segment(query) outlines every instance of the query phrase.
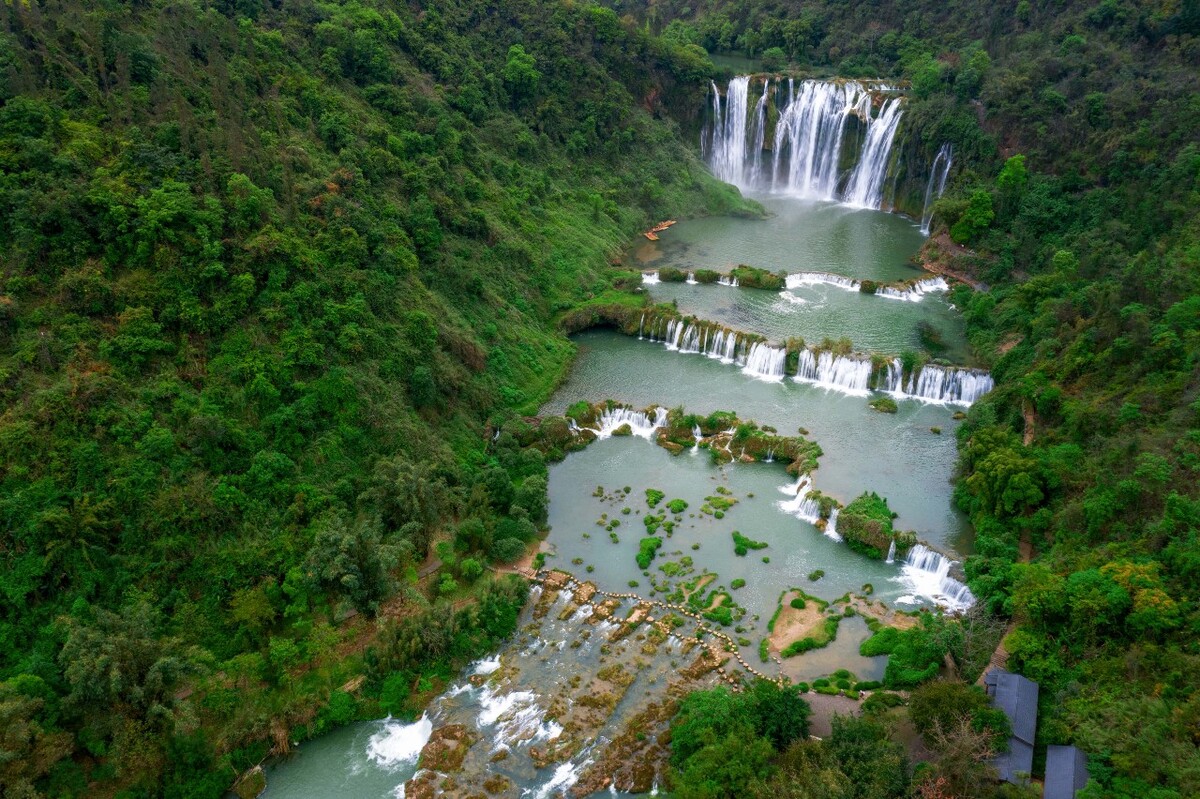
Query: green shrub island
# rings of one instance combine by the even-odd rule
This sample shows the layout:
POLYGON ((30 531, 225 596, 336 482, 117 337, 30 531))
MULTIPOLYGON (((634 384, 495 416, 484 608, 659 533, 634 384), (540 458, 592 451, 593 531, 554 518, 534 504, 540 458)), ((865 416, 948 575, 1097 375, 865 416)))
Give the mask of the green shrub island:
POLYGON ((765 548, 769 545, 765 542, 756 541, 743 535, 738 531, 735 530, 731 533, 734 544, 734 550, 736 555, 741 556, 745 556, 749 550, 760 550, 765 548))

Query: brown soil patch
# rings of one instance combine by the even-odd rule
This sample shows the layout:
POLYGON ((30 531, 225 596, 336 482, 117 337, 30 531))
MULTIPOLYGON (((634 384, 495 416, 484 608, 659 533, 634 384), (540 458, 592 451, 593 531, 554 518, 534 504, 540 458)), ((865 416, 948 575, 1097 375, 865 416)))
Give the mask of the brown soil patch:
POLYGON ((919 617, 901 612, 887 606, 881 602, 873 602, 869 599, 854 596, 848 605, 861 615, 875 619, 888 626, 901 630, 909 629, 917 624, 919 617))
POLYGON ((717 574, 704 574, 699 577, 694 588, 689 590, 685 587, 681 588, 684 598, 685 603, 694 593, 702 591, 705 587, 716 579, 717 574))
POLYGON ((821 629, 824 617, 824 613, 819 603, 810 600, 806 601, 806 606, 802 610, 790 606, 791 599, 799 595, 795 592, 789 590, 782 599, 783 607, 776 620, 774 628, 768 637, 770 650, 777 653, 794 641, 807 637, 821 629))

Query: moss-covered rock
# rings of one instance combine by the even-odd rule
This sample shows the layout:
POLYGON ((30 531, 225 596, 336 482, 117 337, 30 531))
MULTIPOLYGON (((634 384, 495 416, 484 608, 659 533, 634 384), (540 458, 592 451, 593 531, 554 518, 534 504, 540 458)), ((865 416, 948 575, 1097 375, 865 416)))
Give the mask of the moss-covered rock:
POLYGON ((784 289, 786 285, 786 272, 782 271, 773 273, 763 269, 743 264, 731 269, 730 276, 737 279, 738 287, 763 289, 777 291, 784 289))

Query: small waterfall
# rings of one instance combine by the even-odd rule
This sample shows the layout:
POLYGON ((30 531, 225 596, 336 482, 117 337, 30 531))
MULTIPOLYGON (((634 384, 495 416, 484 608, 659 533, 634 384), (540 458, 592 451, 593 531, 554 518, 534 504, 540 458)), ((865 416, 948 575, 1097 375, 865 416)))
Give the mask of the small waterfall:
POLYGON ((886 286, 878 288, 875 293, 878 296, 886 298, 912 302, 921 302, 928 293, 949 291, 949 285, 942 276, 920 280, 913 283, 906 289, 900 289, 886 286))
POLYGON ((859 281, 844 276, 821 272, 802 272, 787 275, 785 285, 787 289, 795 289, 812 285, 829 285, 855 292, 861 290, 859 281))
POLYGON ((738 338, 736 333, 721 329, 711 336, 706 351, 707 356, 727 364, 734 363, 736 359, 738 346, 738 338))
MULTIPOLYGON (((777 507, 784 512, 816 526, 821 517, 821 510, 820 503, 810 495, 815 490, 810 475, 802 474, 793 485, 781 486, 780 491, 792 499, 777 503, 777 507)), ((836 506, 832 511, 825 527, 823 534, 836 541, 842 540, 836 529, 836 523, 838 510, 836 506)))
POLYGON ((805 349, 800 352, 796 380, 854 395, 865 395, 869 392, 872 367, 871 361, 850 356, 834 356, 831 352, 825 351, 815 355, 812 350, 805 349))
POLYGON ((834 540, 839 542, 843 539, 837 531, 837 521, 840 511, 838 507, 834 506, 831 511, 830 516, 827 522, 824 534, 834 540))
POLYGON ((725 103, 722 108, 719 91, 713 82, 712 89, 714 96, 714 114, 710 164, 715 177, 743 188, 746 168, 747 122, 747 101, 750 76, 739 76, 732 79, 727 87, 725 103))
POLYGON ((655 285, 661 283, 660 277, 657 272, 644 272, 642 275, 642 281, 643 285, 655 285))
POLYGON ((597 420, 597 427, 593 429, 599 439, 605 439, 611 437, 617 429, 626 424, 630 427, 632 435, 648 439, 652 437, 656 429, 665 425, 667 421, 667 411, 663 408, 656 408, 653 420, 646 413, 622 407, 603 410, 597 420))
POLYGON ((900 98, 896 98, 885 102, 877 118, 867 117, 867 133, 861 156, 852 174, 843 200, 846 204, 861 208, 880 209, 882 205, 883 186, 887 173, 892 146, 902 113, 900 98))
POLYGON ((792 497, 792 499, 778 503, 778 507, 784 512, 814 524, 820 519, 820 504, 809 496, 813 488, 812 479, 807 475, 801 475, 793 486, 781 486, 780 491, 792 497))
POLYGON ((382 766, 389 767, 404 763, 416 763, 422 750, 431 737, 433 729, 433 723, 426 712, 418 721, 407 724, 393 720, 389 717, 385 720, 383 729, 370 737, 367 747, 367 757, 382 766))
POLYGON ((696 285, 697 283, 694 272, 687 273, 686 283, 689 285, 696 285))
POLYGON ((718 278, 718 284, 728 287, 738 287, 739 283, 737 277, 723 275, 718 278))
POLYGON ((892 540, 889 547, 885 562, 888 564, 894 564, 895 560, 896 549, 896 545, 895 540, 892 540))
POLYGON ((908 552, 902 570, 901 578, 913 593, 945 606, 951 610, 965 610, 975 603, 975 599, 968 587, 949 575, 953 562, 945 556, 918 543, 908 552))
POLYGON ((638 335, 638 340, 643 340, 643 333, 645 314, 644 311, 641 315, 639 322, 638 335))
POLYGON ((700 440, 702 436, 702 431, 699 425, 695 425, 692 432, 695 440, 691 453, 694 454, 698 453, 699 449, 700 440))
POLYGON ((953 152, 952 144, 945 143, 940 148, 933 162, 925 194, 921 226, 921 232, 929 236, 932 217, 932 206, 934 200, 941 197, 944 192, 950 169, 952 164, 953 152), (934 196, 935 190, 936 181, 936 197, 934 196))
POLYGON ((774 382, 783 381, 787 353, 784 348, 772 347, 763 343, 756 343, 751 346, 742 372, 753 377, 774 382))
POLYGON ((994 380, 990 374, 979 370, 948 367, 931 364, 923 367, 911 376, 907 387, 902 395, 930 402, 964 405, 969 406, 994 388, 994 380))
POLYGON ((903 364, 900 358, 893 358, 888 364, 885 372, 880 373, 876 388, 876 390, 896 394, 903 397, 903 364))

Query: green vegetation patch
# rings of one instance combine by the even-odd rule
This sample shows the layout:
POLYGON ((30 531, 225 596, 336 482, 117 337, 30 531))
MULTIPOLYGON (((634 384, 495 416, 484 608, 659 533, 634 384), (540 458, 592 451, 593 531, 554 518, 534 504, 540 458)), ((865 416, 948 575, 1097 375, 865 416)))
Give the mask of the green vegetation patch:
POLYGON ((869 407, 880 412, 894 414, 898 412, 898 406, 896 402, 893 398, 886 396, 881 396, 873 399, 868 403, 869 407))
POLYGON ((665 493, 657 489, 651 488, 647 488, 645 491, 646 499, 647 503, 650 508, 656 508, 661 501, 665 499, 665 493))
POLYGON ((663 544, 662 538, 655 536, 650 536, 640 540, 639 545, 639 550, 636 556, 636 560, 640 568, 644 570, 648 569, 658 550, 663 544))
POLYGON ((738 286, 744 288, 752 288, 779 291, 785 289, 787 275, 785 271, 774 273, 764 269, 742 264, 731 270, 730 276, 737 279, 738 286))
POLYGON ((837 630, 842 617, 838 616, 825 617, 818 631, 804 638, 794 641, 782 650, 781 657, 787 658, 795 656, 811 650, 824 647, 836 638, 837 630))
POLYGON ((734 550, 736 555, 741 556, 745 556, 749 550, 761 550, 768 546, 767 542, 762 542, 751 539, 743 535, 738 531, 734 530, 731 534, 734 544, 734 550))

